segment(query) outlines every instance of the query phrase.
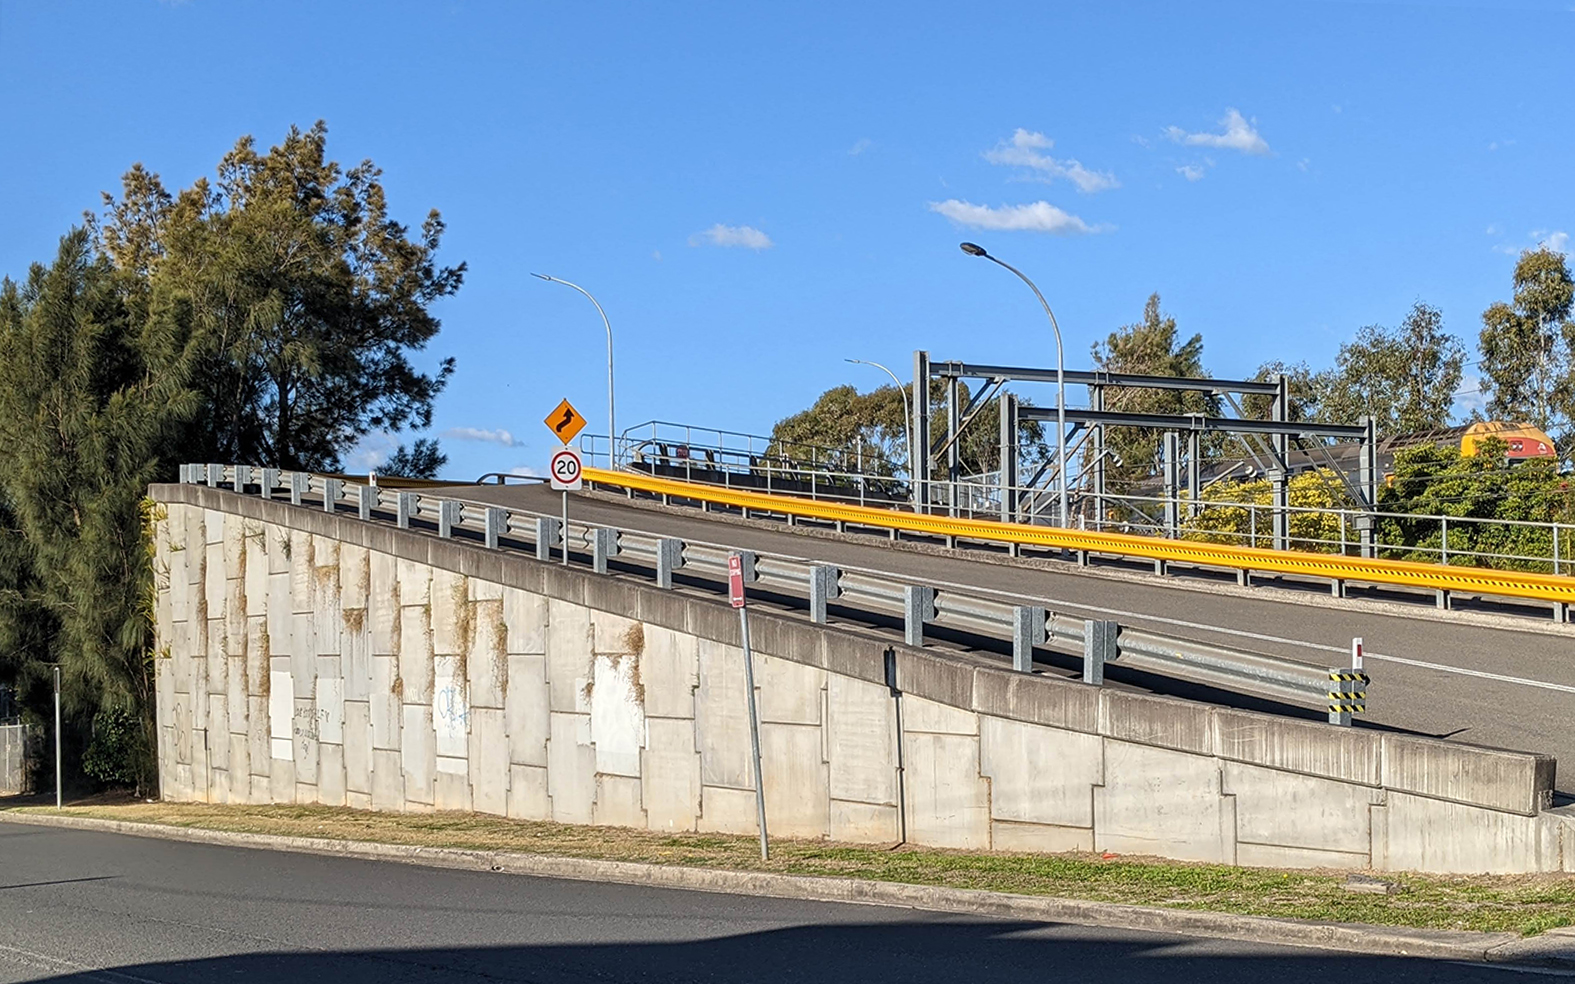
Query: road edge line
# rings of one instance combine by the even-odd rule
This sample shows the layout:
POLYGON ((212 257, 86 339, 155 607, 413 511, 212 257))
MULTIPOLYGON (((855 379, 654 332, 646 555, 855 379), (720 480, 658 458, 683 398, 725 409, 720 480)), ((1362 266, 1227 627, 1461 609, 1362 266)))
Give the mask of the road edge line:
MULTIPOLYGON (((225 831, 166 824, 0 811, 0 822, 77 829, 212 845, 409 863, 426 866, 715 893, 764 896, 794 900, 867 904, 942 912, 1340 950, 1344 952, 1436 958, 1479 963, 1516 963, 1513 944, 1526 939, 1515 933, 1411 929, 1378 925, 1334 923, 1036 896, 852 878, 782 874, 492 851, 225 831)), ((1533 961, 1559 967, 1575 966, 1575 959, 1556 958, 1533 961)))

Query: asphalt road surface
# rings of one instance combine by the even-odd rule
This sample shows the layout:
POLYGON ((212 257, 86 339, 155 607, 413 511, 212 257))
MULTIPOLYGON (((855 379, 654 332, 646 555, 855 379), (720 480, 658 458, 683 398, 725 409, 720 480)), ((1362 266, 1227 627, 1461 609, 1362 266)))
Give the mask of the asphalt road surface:
POLYGON ((897 909, 626 887, 199 845, 46 827, 0 824, 0 983, 40 981, 127 984, 230 981, 359 983, 520 981, 544 984, 644 982, 902 982, 1015 981, 1100 982, 1384 982, 1506 982, 1524 978, 1502 968, 1415 959, 1359 956, 1324 951, 1081 927, 960 917, 897 909))
MULTIPOLYGON (((1076 570, 1048 570, 969 559, 965 552, 943 556, 891 549, 875 536, 844 541, 712 521, 694 508, 652 509, 606 497, 571 496, 571 520, 805 558, 838 565, 910 576, 917 582, 1033 600, 1059 612, 1106 618, 1180 637, 1331 665, 1346 665, 1351 637, 1364 637, 1373 682, 1360 724, 1488 746, 1546 753, 1575 764, 1575 627, 1533 623, 1517 617, 1499 617, 1500 625, 1473 624, 1470 619, 1396 615, 1359 607, 1321 607, 1289 602, 1284 591, 1267 587, 1245 594, 1201 590, 1189 583, 1146 577, 1118 579, 1076 570)), ((560 496, 543 485, 481 486, 453 490, 456 496, 551 515, 559 513, 560 496)), ((1316 717, 1322 714, 1263 704, 1146 675, 1136 675, 1108 666, 1106 680, 1118 685, 1316 717)), ((1558 778, 1557 789, 1575 794, 1574 765, 1558 778)), ((1046 671, 1076 674, 1075 664, 1046 671)))

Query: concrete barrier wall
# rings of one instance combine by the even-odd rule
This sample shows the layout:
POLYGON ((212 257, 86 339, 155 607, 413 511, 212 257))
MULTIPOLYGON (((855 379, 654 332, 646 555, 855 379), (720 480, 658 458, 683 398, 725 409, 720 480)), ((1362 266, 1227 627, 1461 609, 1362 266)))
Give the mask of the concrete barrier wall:
MULTIPOLYGON (((151 490, 165 508, 157 523, 160 765, 164 797, 184 801, 329 804, 390 811, 471 810, 513 817, 670 830, 753 833, 755 812, 738 616, 723 601, 324 512, 181 484, 151 490)), ((1252 865, 1364 867, 1452 872, 1575 870, 1575 823, 1546 810, 1554 776, 1552 759, 1289 719, 1015 673, 993 662, 895 646, 900 699, 884 685, 884 638, 757 611, 752 616, 768 817, 774 835, 888 843, 899 837, 899 781, 904 785, 908 840, 933 846, 1030 851, 1109 851, 1252 865)))

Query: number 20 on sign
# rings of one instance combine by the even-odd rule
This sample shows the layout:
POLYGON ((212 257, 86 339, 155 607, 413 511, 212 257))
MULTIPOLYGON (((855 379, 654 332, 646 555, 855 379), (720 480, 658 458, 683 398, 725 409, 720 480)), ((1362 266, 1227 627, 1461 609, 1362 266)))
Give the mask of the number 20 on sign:
POLYGON ((564 447, 554 452, 550 460, 549 472, 552 489, 562 491, 580 491, 583 485, 582 459, 579 451, 571 447, 564 447))

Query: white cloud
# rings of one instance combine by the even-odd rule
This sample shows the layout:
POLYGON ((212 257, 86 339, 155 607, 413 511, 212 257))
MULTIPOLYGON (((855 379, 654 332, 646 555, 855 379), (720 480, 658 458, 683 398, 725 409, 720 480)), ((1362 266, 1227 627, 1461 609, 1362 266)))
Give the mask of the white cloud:
POLYGON ((698 246, 708 244, 723 247, 742 247, 757 250, 771 248, 774 244, 767 234, 750 226, 730 226, 720 223, 691 236, 688 241, 690 246, 698 246))
POLYGON ((1112 173, 1090 170, 1074 159, 1059 160, 1038 152, 1053 147, 1053 141, 1043 134, 1018 128, 1010 140, 1002 140, 992 149, 984 152, 984 159, 993 164, 1027 168, 1038 173, 1047 182, 1059 178, 1069 179, 1081 192, 1091 193, 1119 187, 1119 183, 1112 173))
POLYGON ((858 156, 873 147, 873 141, 868 138, 861 138, 849 149, 848 154, 851 156, 858 156))
POLYGON ((1176 126, 1167 127, 1165 133, 1174 141, 1193 146, 1204 146, 1235 150, 1251 155, 1268 155, 1272 150, 1250 121, 1234 108, 1229 108, 1226 115, 1220 122, 1224 132, 1218 133, 1190 133, 1176 126))
POLYGON ((1486 411, 1486 395, 1481 391, 1481 376, 1470 372, 1463 374, 1460 386, 1453 395, 1452 415, 1462 419, 1469 417, 1473 411, 1486 411))
MULTIPOLYGON (((1531 230, 1528 237, 1532 245, 1519 245, 1509 242, 1501 242, 1491 247, 1493 251, 1517 257, 1525 249, 1545 248, 1562 253, 1570 252, 1571 236, 1567 231, 1558 231, 1543 229, 1531 230)), ((1497 226, 1489 226, 1489 234, 1495 234, 1497 226)))
POLYGON ((1205 170, 1202 166, 1196 165, 1186 165, 1176 168, 1176 171, 1190 182, 1195 182, 1202 179, 1205 175, 1205 170))
POLYGON ((1091 226, 1082 219, 1044 201, 1027 204, 994 208, 953 199, 942 202, 931 202, 927 207, 961 225, 972 228, 1000 231, 1029 231, 1063 235, 1076 235, 1106 231, 1106 227, 1091 226))
POLYGON ((343 465, 348 474, 359 474, 374 470, 382 465, 395 450, 398 443, 393 434, 387 431, 373 431, 361 437, 355 446, 344 458, 343 465))
POLYGON ((1495 236, 1501 234, 1503 230, 1501 226, 1496 223, 1492 223, 1487 226, 1484 234, 1491 236, 1495 236))
POLYGON ((1570 243, 1570 234, 1564 231, 1555 231, 1544 234, 1540 244, 1556 252, 1568 252, 1570 243))
POLYGON ((543 472, 531 466, 525 465, 512 467, 509 471, 509 474, 527 477, 535 477, 539 478, 546 477, 543 472))
POLYGON ((471 427, 454 427, 443 431, 440 436, 447 439, 491 443, 495 443, 507 447, 523 446, 524 442, 517 440, 509 431, 502 429, 489 430, 471 427))

